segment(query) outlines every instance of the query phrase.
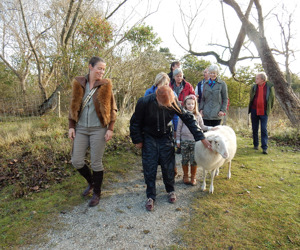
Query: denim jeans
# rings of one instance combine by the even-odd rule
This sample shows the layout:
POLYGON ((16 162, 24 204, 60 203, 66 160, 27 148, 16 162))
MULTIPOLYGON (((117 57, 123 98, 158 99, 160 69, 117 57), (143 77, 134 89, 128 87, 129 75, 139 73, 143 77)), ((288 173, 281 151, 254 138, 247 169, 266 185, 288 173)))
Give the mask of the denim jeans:
POLYGON ((267 128, 268 116, 266 115, 257 115, 255 109, 251 109, 251 119, 252 125, 253 139, 253 143, 254 147, 258 147, 259 145, 258 131, 259 129, 259 123, 260 121, 261 131, 261 145, 262 149, 267 149, 268 147, 268 135, 267 128))

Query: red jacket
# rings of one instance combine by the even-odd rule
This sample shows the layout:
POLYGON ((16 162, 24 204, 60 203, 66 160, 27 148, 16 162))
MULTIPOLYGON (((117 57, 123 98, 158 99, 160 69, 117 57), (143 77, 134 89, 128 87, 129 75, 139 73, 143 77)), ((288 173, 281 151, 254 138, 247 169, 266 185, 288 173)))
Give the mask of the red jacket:
MULTIPOLYGON (((193 87, 190 83, 186 82, 183 78, 182 82, 183 84, 183 89, 181 91, 178 96, 178 100, 182 102, 184 101, 185 97, 192 94, 195 95, 195 92, 193 87)), ((170 86, 174 91, 174 87, 176 83, 175 84, 175 80, 174 80, 170 82, 170 86)))

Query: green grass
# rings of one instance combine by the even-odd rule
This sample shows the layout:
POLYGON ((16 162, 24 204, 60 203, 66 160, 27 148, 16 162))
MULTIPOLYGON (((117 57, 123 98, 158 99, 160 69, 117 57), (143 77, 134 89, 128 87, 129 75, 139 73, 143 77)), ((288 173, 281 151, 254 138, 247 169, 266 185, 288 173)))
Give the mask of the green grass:
MULTIPOLYGON (((58 229, 65 227, 58 222, 52 223, 58 218, 59 214, 71 209, 75 206, 88 201, 80 196, 86 185, 85 181, 70 164, 70 154, 71 144, 67 136, 67 119, 53 116, 46 116, 39 119, 27 120, 17 123, 9 122, 1 123, 0 140, 0 178, 4 172, 7 180, 0 179, 1 188, 0 193, 0 249, 14 248, 46 240, 45 234, 49 228, 54 226, 58 229)), ((121 133, 116 133, 112 142, 108 143, 104 157, 105 175, 103 184, 104 188, 112 182, 116 182, 136 166, 136 156, 133 146, 129 142, 129 138, 121 133)))
MULTIPOLYGON (((62 183, 53 185, 49 188, 38 193, 30 193, 20 198, 15 198, 13 195, 15 191, 13 186, 6 187, 0 193, 0 249, 5 248, 13 248, 24 245, 35 243, 45 239, 44 236, 49 227, 53 228, 53 221, 58 218, 59 214, 71 209, 76 205, 80 204, 88 201, 80 196, 86 185, 84 179, 74 171, 73 175, 65 179, 62 183)), ((136 156, 128 152, 120 151, 118 154, 118 161, 114 155, 107 155, 104 161, 106 167, 104 181, 104 189, 111 181, 118 181, 120 175, 124 177, 126 173, 135 167, 136 156), (124 163, 124 168, 120 168, 120 162, 124 163)), ((55 223, 57 229, 64 226, 58 223, 55 223)), ((65 168, 73 168, 69 165, 66 165, 65 168)))
POLYGON ((220 176, 216 177, 214 183, 215 190, 213 195, 199 190, 191 205, 191 216, 187 218, 178 232, 182 237, 188 249, 275 249, 279 248, 286 249, 300 249, 300 221, 299 217, 300 191, 299 175, 300 171, 300 152, 290 147, 276 147, 272 141, 268 155, 264 155, 259 151, 254 150, 250 138, 238 137, 238 149, 232 165, 232 176, 230 180, 226 179, 227 173, 227 167, 222 167, 220 176))

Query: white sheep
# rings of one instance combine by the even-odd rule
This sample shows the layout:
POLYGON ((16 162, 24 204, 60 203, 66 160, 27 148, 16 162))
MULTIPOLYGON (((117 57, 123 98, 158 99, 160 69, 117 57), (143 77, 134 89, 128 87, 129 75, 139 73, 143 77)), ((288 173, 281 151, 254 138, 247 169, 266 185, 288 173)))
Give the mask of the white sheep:
POLYGON ((201 141, 195 142, 195 160, 198 166, 203 168, 203 183, 200 190, 204 191, 206 188, 206 175, 208 171, 211 173, 211 183, 209 192, 212 193, 214 192, 213 180, 215 175, 217 175, 220 167, 226 163, 228 163, 228 180, 231 176, 231 161, 235 155, 237 147, 236 137, 235 133, 231 127, 227 126, 218 126, 217 125, 218 129, 213 131, 212 130, 205 133, 205 137, 210 142, 212 146, 212 150, 206 149, 201 141))

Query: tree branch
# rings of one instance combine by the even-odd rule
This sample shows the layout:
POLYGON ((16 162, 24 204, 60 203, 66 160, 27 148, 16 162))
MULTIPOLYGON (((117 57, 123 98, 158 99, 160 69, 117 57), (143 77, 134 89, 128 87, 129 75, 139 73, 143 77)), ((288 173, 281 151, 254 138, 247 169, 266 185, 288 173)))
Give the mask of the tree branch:
POLYGON ((70 18, 74 2, 75 2, 75 0, 71 0, 69 6, 67 14, 63 27, 61 34, 61 46, 63 46, 64 38, 66 31, 66 29, 68 25, 70 18))
POLYGON ((19 2, 22 18, 25 30, 26 36, 30 45, 31 48, 35 57, 37 66, 38 74, 38 82, 40 89, 42 93, 43 99, 46 100, 47 98, 45 89, 42 84, 41 75, 41 70, 40 61, 38 55, 34 46, 32 43, 29 33, 25 16, 23 8, 22 2, 23 1, 19 0, 19 2))
POLYGON ((21 80, 22 79, 21 75, 14 69, 14 67, 4 58, 5 57, 0 54, 0 59, 4 62, 7 67, 9 67, 9 69, 11 69, 17 77, 21 80))
POLYGON ((83 0, 79 0, 76 10, 75 15, 73 17, 72 22, 69 29, 65 39, 64 41, 64 45, 66 46, 70 37, 72 36, 72 33, 74 29, 76 21, 77 21, 77 19, 81 6, 83 0))
POLYGON ((116 9, 112 11, 109 15, 105 17, 106 20, 110 18, 121 6, 127 2, 127 0, 124 0, 123 2, 118 5, 116 9))
POLYGON ((262 13, 262 9, 260 3, 260 1, 258 0, 254 0, 255 5, 257 10, 258 16, 259 30, 259 34, 260 32, 261 37, 264 37, 264 19, 262 13))

